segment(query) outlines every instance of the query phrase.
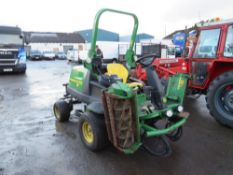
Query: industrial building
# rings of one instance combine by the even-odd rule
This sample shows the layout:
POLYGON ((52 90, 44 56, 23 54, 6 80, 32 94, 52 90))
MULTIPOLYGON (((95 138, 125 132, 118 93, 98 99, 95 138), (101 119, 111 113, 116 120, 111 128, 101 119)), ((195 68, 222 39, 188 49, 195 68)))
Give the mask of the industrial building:
POLYGON ((28 39, 29 43, 27 47, 27 51, 30 52, 30 50, 38 50, 42 52, 46 51, 59 52, 65 52, 65 54, 68 50, 73 49, 83 50, 85 46, 85 41, 82 36, 78 33, 62 33, 40 32, 24 32, 25 37, 28 39))

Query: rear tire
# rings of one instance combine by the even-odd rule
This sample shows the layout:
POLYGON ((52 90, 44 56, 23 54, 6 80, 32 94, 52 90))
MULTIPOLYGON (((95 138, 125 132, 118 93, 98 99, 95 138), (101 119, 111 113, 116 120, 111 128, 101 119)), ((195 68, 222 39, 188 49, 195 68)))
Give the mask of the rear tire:
POLYGON ((71 109, 72 111, 72 108, 70 104, 63 100, 60 100, 56 102, 53 107, 54 114, 56 118, 59 122, 65 122, 69 120, 71 109))
POLYGON ((79 123, 79 132, 81 140, 86 147, 90 150, 94 152, 99 151, 105 148, 108 142, 107 132, 106 130, 105 121, 94 114, 89 112, 90 113, 84 113, 84 114, 80 116, 79 123))
POLYGON ((208 110, 209 108, 210 113, 219 123, 229 127, 233 129, 233 71, 231 71, 223 74, 219 76, 214 80, 213 81, 209 87, 206 97, 207 105, 208 110))

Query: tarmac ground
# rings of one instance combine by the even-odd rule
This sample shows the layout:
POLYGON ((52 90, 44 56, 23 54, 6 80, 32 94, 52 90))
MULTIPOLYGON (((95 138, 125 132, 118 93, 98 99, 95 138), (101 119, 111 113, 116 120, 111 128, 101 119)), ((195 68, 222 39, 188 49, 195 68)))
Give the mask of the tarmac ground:
POLYGON ((185 110, 190 112, 191 116, 184 128, 183 137, 177 142, 171 144, 173 151, 172 156, 164 158, 152 156, 145 152, 140 150, 133 155, 125 155, 120 153, 110 146, 105 150, 98 153, 91 152, 84 147, 80 140, 77 127, 78 118, 73 115, 68 123, 58 123, 55 119, 52 110, 53 103, 58 99, 63 96, 64 90, 62 84, 68 81, 71 65, 65 61, 58 60, 54 61, 28 61, 28 68, 25 75, 16 74, 6 75, 0 75, 0 175, 87 175, 93 174, 98 175, 138 175, 143 174, 174 175, 233 175, 233 130, 220 125, 210 116, 206 106, 204 96, 197 99, 185 98, 185 110))

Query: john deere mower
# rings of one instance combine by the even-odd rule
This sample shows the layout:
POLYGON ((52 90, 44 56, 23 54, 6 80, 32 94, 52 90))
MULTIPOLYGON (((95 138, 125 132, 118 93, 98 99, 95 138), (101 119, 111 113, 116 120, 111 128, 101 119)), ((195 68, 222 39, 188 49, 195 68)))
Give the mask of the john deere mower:
POLYGON ((183 111, 182 105, 188 77, 184 74, 177 74, 170 77, 168 85, 165 93, 162 87, 156 73, 151 65, 154 59, 154 56, 143 57, 135 61, 135 55, 133 49, 138 27, 138 21, 137 16, 131 13, 109 9, 102 9, 97 14, 94 23, 91 47, 88 54, 88 58, 83 62, 83 65, 75 66, 72 69, 69 81, 65 86, 66 92, 63 98, 62 98, 55 103, 53 108, 56 119, 61 122, 68 121, 74 105, 82 103, 82 110, 76 110, 75 113, 79 118, 79 132, 81 140, 86 147, 92 151, 97 151, 103 149, 110 142, 117 149, 126 154, 132 154, 140 148, 143 148, 153 154, 159 156, 170 154, 171 148, 168 140, 176 141, 182 136, 182 127, 187 120, 189 114, 183 111), (111 63, 105 64, 102 59, 98 57, 95 50, 100 16, 105 12, 112 12, 132 16, 134 20, 134 25, 129 48, 126 53, 124 62, 118 63, 111 63), (148 80, 146 84, 130 75, 131 71, 135 68, 136 64, 140 64, 147 70, 148 80))

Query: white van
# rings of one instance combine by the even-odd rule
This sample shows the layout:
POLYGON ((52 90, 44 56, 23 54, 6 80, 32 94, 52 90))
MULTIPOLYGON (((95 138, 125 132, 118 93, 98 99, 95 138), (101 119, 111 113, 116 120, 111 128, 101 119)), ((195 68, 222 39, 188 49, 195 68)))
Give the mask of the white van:
POLYGON ((79 53, 77 49, 71 49, 73 50, 68 50, 67 53, 67 60, 69 61, 76 62, 80 62, 80 60, 79 53))
POLYGON ((176 56, 176 46, 174 45, 166 45, 164 49, 163 47, 161 50, 161 58, 175 58, 176 56))

